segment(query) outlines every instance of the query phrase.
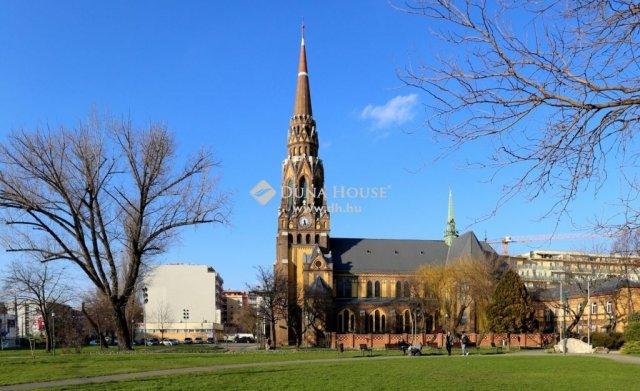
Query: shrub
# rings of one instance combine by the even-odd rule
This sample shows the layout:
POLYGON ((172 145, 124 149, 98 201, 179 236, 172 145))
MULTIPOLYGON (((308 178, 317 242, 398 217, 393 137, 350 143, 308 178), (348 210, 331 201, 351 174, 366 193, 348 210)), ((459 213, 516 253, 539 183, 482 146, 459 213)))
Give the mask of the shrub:
POLYGON ((623 353, 628 354, 640 354, 640 341, 632 341, 625 343, 625 344, 622 350, 623 353))
POLYGON ((592 333, 591 336, 591 344, 595 347, 605 347, 612 350, 616 350, 620 348, 624 343, 625 339, 621 333, 592 333))

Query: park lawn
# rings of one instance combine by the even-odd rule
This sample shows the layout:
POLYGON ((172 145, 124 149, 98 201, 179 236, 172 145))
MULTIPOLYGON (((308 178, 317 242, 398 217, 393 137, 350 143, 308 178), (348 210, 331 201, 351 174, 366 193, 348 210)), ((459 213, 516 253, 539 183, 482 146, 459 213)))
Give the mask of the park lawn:
POLYGON ((603 358, 547 355, 532 356, 518 355, 492 355, 494 356, 414 357, 379 360, 364 357, 358 360, 326 363, 302 362, 286 365, 231 369, 201 373, 158 377, 139 380, 87 385, 73 388, 91 390, 174 390, 197 389, 252 390, 285 390, 289 389, 310 390, 361 390, 365 389, 386 390, 420 389, 451 390, 576 390, 581 389, 640 390, 640 383, 637 378, 638 366, 633 364, 622 364, 603 358))
MULTIPOLYGON (((318 350, 302 351, 286 350, 239 352, 225 352, 221 350, 209 349, 209 353, 201 353, 201 347, 191 347, 192 354, 186 347, 178 346, 170 348, 153 347, 146 355, 141 349, 131 353, 118 353, 115 349, 105 354, 101 354, 95 349, 88 349, 96 354, 56 353, 56 357, 38 350, 34 359, 28 350, 9 350, 0 354, 0 385, 6 385, 95 376, 175 368, 195 367, 217 365, 316 359, 351 358, 361 356, 359 351, 346 351, 342 354, 332 350, 318 350)), ((376 351, 374 355, 400 355, 401 352, 392 351, 388 352, 376 351)))

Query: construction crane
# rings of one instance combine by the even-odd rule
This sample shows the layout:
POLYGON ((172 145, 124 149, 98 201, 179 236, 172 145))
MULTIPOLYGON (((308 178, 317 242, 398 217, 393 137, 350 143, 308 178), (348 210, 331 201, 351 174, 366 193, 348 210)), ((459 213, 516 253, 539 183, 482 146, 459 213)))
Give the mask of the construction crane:
POLYGON ((567 233, 563 234, 530 235, 526 236, 505 236, 500 239, 487 240, 487 243, 502 243, 502 255, 508 255, 509 251, 509 243, 541 242, 563 240, 567 240, 586 239, 604 237, 610 237, 615 236, 610 234, 588 233, 567 233))

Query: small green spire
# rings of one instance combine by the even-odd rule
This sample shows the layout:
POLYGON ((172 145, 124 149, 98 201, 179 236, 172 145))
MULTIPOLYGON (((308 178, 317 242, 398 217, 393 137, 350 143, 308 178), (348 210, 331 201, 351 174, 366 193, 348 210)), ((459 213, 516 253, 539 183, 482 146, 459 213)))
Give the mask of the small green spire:
POLYGON ((453 207, 453 200, 451 188, 449 188, 449 197, 448 212, 447 223, 444 232, 444 240, 447 245, 450 246, 455 238, 459 236, 458 232, 456 228, 455 223, 453 207))

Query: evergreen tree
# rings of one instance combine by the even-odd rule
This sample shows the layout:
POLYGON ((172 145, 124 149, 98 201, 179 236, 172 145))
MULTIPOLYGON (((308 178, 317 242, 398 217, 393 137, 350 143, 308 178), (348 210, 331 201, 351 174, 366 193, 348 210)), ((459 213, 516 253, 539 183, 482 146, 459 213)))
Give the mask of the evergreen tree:
POLYGON ((512 270, 508 270, 503 276, 496 287, 493 293, 492 301, 488 309, 489 323, 490 329, 495 332, 529 332, 536 328, 535 310, 526 288, 517 273, 512 270))

